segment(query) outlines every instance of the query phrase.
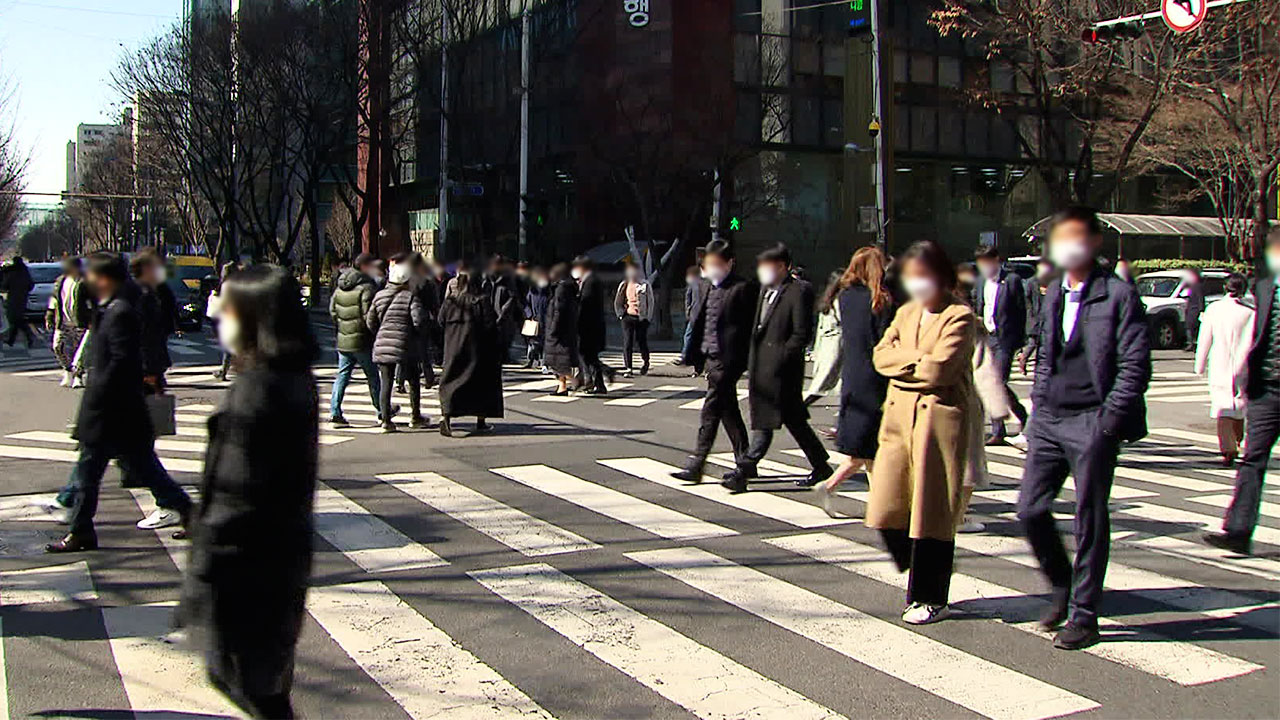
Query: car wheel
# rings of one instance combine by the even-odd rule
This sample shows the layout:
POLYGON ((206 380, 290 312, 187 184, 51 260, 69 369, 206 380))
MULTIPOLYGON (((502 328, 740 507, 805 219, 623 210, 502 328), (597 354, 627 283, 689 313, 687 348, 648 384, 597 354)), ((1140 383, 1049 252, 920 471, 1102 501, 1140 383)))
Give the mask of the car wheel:
POLYGON ((1171 316, 1158 317, 1153 325, 1152 333, 1153 337, 1153 345, 1158 349, 1173 349, 1178 347, 1179 334, 1176 322, 1171 316))

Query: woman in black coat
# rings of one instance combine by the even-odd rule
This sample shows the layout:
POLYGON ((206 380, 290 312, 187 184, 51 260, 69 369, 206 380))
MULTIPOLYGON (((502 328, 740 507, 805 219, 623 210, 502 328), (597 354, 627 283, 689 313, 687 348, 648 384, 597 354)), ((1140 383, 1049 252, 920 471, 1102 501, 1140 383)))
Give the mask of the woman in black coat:
POLYGON ((833 497, 839 485, 862 469, 869 473, 878 447, 878 435, 888 380, 877 373, 872 362, 872 352, 894 317, 894 303, 885 282, 886 257, 877 247, 865 247, 856 251, 840 281, 843 288, 838 298, 841 321, 842 364, 840 405, 837 423, 836 448, 847 456, 828 480, 813 489, 820 494, 825 512, 834 517, 839 517, 831 507, 833 497))
POLYGON ((546 314, 544 336, 545 340, 543 361, 547 368, 556 374, 559 384, 557 389, 553 394, 557 396, 567 396, 570 379, 580 364, 578 340, 578 324, 579 302, 577 283, 570 277, 567 265, 561 264, 552 268, 550 276, 553 290, 546 314))
POLYGON ((450 284, 441 308, 439 320, 444 329, 445 362, 441 376, 439 393, 442 413, 440 432, 444 437, 452 437, 451 418, 459 416, 477 416, 475 433, 485 433, 491 430, 485 419, 503 416, 502 372, 503 350, 500 346, 498 319, 491 297, 484 293, 479 277, 461 271, 450 284))
POLYGON ((210 419, 200 503, 189 526, 192 544, 177 623, 207 637, 207 673, 213 685, 254 718, 292 718, 291 697, 295 648, 303 621, 312 560, 313 500, 317 477, 318 401, 311 365, 316 349, 296 281, 280 268, 256 265, 237 274, 224 285, 220 337, 234 357, 238 373, 221 407, 210 419))

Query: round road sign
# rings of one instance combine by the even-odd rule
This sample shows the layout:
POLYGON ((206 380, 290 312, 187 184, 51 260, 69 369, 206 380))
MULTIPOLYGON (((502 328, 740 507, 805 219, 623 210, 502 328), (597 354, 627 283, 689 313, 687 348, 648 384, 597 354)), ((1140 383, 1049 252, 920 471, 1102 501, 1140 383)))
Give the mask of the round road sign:
POLYGON ((1207 14, 1207 0, 1162 0, 1162 16, 1169 28, 1178 33, 1184 33, 1194 30, 1204 21, 1207 14))

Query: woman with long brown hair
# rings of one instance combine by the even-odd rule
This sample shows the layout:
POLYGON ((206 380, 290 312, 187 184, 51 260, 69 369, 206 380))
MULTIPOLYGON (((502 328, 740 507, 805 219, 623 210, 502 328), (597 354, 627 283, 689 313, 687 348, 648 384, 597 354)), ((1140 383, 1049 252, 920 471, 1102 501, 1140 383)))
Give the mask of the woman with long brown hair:
POLYGON ((893 318, 894 302, 885 281, 887 258, 877 247, 863 247, 855 252, 839 282, 840 291, 835 300, 841 320, 841 389, 836 441, 837 449, 846 455, 833 475, 814 489, 820 494, 824 510, 833 517, 839 517, 831 507, 833 496, 840 484, 864 468, 869 474, 877 448, 877 438, 888 381, 876 371, 872 361, 872 353, 893 318))

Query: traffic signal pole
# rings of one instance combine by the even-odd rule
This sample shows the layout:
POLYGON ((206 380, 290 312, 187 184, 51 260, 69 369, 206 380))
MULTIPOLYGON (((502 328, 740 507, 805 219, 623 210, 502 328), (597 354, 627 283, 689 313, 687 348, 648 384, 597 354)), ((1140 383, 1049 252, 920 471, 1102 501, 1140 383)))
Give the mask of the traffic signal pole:
POLYGON ((521 108, 519 186, 519 219, 518 258, 523 261, 528 261, 528 210, 530 143, 531 46, 531 24, 530 1, 526 0, 521 19, 521 108))
MULTIPOLYGON (((886 115, 884 109, 884 90, 882 57, 883 41, 881 18, 879 8, 880 0, 868 0, 870 4, 870 11, 872 30, 872 82, 874 101, 874 125, 881 126, 886 115)), ((886 186, 885 128, 880 127, 874 138, 876 154, 875 159, 875 194, 877 229, 876 234, 878 245, 883 249, 887 248, 886 228, 889 220, 887 216, 888 204, 886 186)))

